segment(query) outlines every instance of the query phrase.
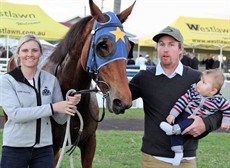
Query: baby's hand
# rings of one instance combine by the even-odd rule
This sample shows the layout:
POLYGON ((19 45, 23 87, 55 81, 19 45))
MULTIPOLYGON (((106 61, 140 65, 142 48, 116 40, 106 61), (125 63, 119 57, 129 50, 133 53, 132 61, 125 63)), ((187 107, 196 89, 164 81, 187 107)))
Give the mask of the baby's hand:
POLYGON ((230 124, 226 123, 222 123, 221 126, 221 128, 226 130, 227 132, 229 130, 230 126, 230 124))
POLYGON ((175 118, 176 117, 172 115, 168 115, 166 119, 166 121, 170 124, 174 124, 175 118))

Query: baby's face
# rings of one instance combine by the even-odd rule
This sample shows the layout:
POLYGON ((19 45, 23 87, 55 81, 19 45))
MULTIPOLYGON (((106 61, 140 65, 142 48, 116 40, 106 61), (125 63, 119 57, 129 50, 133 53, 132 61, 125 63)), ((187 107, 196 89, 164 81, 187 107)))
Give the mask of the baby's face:
POLYGON ((199 93, 203 96, 205 97, 212 96, 215 94, 213 91, 214 90, 213 85, 213 80, 211 76, 202 76, 200 80, 197 84, 197 89, 198 93, 199 93))

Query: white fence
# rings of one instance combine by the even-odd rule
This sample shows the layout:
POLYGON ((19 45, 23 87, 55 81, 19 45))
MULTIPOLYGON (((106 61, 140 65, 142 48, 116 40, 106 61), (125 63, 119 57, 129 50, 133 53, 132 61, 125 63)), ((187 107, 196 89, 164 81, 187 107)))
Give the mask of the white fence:
POLYGON ((224 85, 223 86, 221 90, 221 92, 225 98, 229 101, 230 101, 230 73, 224 73, 225 79, 224 85))
MULTIPOLYGON (((224 85, 223 86, 221 92, 226 99, 230 101, 230 73, 224 73, 225 79, 224 85)), ((140 71, 140 69, 149 68, 151 68, 151 66, 142 67, 130 65, 127 65, 127 70, 126 68, 128 78, 129 80, 133 78, 132 77, 140 71)), ((1 75, 6 72, 7 64, 7 63, 9 59, 7 58, 0 58, 0 75, 1 75)), ((132 108, 143 108, 143 102, 141 98, 138 99, 134 101, 133 102, 132 108)), ((99 107, 103 107, 103 97, 100 93, 96 93, 99 105, 99 107)), ((95 83, 92 84, 95 86, 95 83)))
POLYGON ((7 65, 9 58, 0 58, 0 75, 1 75, 7 71, 7 65))

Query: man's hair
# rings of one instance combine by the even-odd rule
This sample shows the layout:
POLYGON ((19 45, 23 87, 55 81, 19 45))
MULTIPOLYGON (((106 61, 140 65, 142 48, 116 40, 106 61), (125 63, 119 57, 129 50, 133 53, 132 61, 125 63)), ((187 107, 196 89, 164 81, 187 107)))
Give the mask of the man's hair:
POLYGON ((221 70, 217 69, 211 69, 203 71, 202 76, 211 76, 213 80, 213 84, 212 82, 213 87, 217 89, 218 91, 218 93, 221 89, 224 83, 225 78, 223 72, 221 70))

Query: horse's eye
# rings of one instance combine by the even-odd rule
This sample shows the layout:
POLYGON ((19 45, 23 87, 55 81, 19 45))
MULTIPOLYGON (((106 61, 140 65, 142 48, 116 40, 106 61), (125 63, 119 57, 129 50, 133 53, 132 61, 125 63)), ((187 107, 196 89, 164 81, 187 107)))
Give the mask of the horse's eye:
POLYGON ((108 46, 105 41, 102 42, 97 45, 97 49, 98 47, 99 49, 107 51, 108 50, 108 46))
POLYGON ((109 57, 112 56, 113 52, 114 54, 114 48, 115 48, 113 40, 109 37, 102 37, 104 38, 100 38, 96 44, 96 53, 99 57, 104 58, 104 59, 109 57))

